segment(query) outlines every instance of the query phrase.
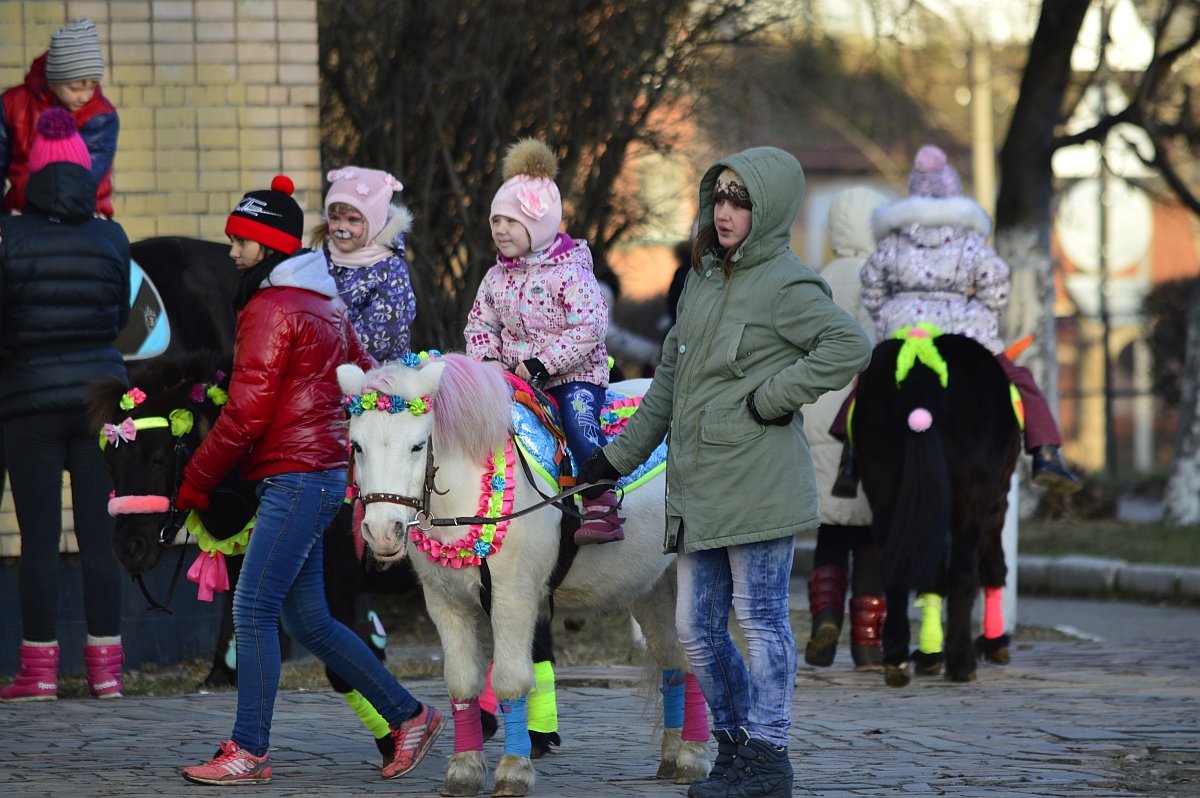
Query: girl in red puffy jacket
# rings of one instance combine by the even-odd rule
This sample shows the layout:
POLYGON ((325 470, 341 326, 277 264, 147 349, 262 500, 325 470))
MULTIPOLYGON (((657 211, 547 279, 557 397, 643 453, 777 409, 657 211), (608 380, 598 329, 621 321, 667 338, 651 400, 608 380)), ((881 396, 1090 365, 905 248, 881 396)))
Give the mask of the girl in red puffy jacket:
POLYGON ((239 678, 237 712, 232 734, 211 762, 182 769, 185 779, 204 784, 264 783, 270 779, 269 732, 280 672, 279 621, 281 616, 289 632, 368 700, 391 725, 395 755, 381 771, 385 779, 405 774, 420 762, 444 725, 439 710, 418 701, 396 681, 355 633, 331 617, 323 582, 322 533, 343 504, 347 475, 346 425, 335 368, 350 361, 366 368, 373 365, 352 328, 323 254, 300 248, 304 215, 292 197, 293 181, 279 175, 268 190, 247 192, 230 216, 225 229, 232 243, 230 254, 242 276, 234 305, 238 311, 233 367, 228 403, 186 467, 177 502, 179 509, 204 509, 210 492, 237 465, 247 479, 259 480, 260 511, 242 565, 233 606, 239 678))

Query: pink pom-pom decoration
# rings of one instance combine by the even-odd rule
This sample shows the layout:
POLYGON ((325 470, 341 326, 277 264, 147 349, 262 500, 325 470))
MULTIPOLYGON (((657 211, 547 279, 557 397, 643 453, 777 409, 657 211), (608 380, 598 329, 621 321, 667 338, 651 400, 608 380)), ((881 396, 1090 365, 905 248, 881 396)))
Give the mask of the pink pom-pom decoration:
POLYGON ((914 160, 914 166, 916 170, 929 172, 938 171, 947 165, 947 157, 943 150, 933 145, 925 145, 920 148, 914 160))
POLYGON ((76 121, 71 113, 63 107, 52 107, 44 112, 38 119, 36 127, 39 134, 47 139, 58 140, 67 138, 76 133, 77 129, 76 121))
POLYGON ((916 408, 909 413, 907 420, 908 426, 912 431, 920 433, 926 431, 931 427, 933 418, 931 412, 924 408, 916 408))

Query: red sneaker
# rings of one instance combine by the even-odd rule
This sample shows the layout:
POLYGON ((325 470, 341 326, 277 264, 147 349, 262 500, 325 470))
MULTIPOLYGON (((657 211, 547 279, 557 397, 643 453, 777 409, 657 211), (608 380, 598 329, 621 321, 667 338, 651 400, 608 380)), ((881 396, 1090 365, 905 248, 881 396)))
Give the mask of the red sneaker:
POLYGON ((415 768, 425 756, 443 728, 444 720, 438 709, 428 705, 423 705, 419 713, 391 732, 395 748, 395 752, 391 761, 382 768, 381 774, 383 779, 390 779, 406 774, 415 768))
POLYGON ((220 786, 238 784, 263 784, 270 782, 272 771, 268 754, 258 758, 230 740, 220 743, 220 755, 205 764, 186 767, 180 771, 184 778, 195 783, 220 786))

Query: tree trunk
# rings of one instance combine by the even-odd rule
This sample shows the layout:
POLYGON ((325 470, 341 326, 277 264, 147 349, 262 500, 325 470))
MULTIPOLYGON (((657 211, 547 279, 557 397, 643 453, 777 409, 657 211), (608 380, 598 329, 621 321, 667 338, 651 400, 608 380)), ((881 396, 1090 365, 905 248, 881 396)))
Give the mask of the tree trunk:
POLYGON ((1021 83, 1019 97, 1000 157, 1000 190, 998 195, 995 243, 998 254, 1008 263, 1012 274, 1012 289, 1001 333, 1010 343, 1032 333, 1037 337, 1021 362, 1032 370, 1052 409, 1058 406, 1056 341, 1053 311, 1053 264, 1050 253, 1053 176, 1051 165, 1056 127, 1063 117, 1064 94, 1071 74, 1070 57, 1090 0, 1065 0, 1043 4, 1021 83))
POLYGON ((1174 460, 1164 493, 1163 523, 1175 525, 1191 525, 1200 523, 1200 386, 1195 376, 1200 369, 1200 288, 1194 289, 1188 304, 1183 391, 1179 411, 1179 423, 1176 435, 1174 460))

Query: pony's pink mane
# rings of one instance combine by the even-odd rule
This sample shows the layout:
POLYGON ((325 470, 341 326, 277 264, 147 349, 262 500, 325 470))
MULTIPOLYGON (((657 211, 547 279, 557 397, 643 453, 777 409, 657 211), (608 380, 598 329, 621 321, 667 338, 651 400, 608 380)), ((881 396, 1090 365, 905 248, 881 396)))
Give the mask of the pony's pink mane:
MULTIPOLYGON (((473 455, 487 451, 506 438, 509 430, 511 394, 507 382, 499 371, 460 354, 448 353, 437 359, 424 361, 417 369, 425 369, 432 361, 446 364, 433 402, 435 450, 464 452, 473 455)), ((362 391, 379 390, 403 395, 412 381, 412 368, 394 363, 369 372, 362 391)))

